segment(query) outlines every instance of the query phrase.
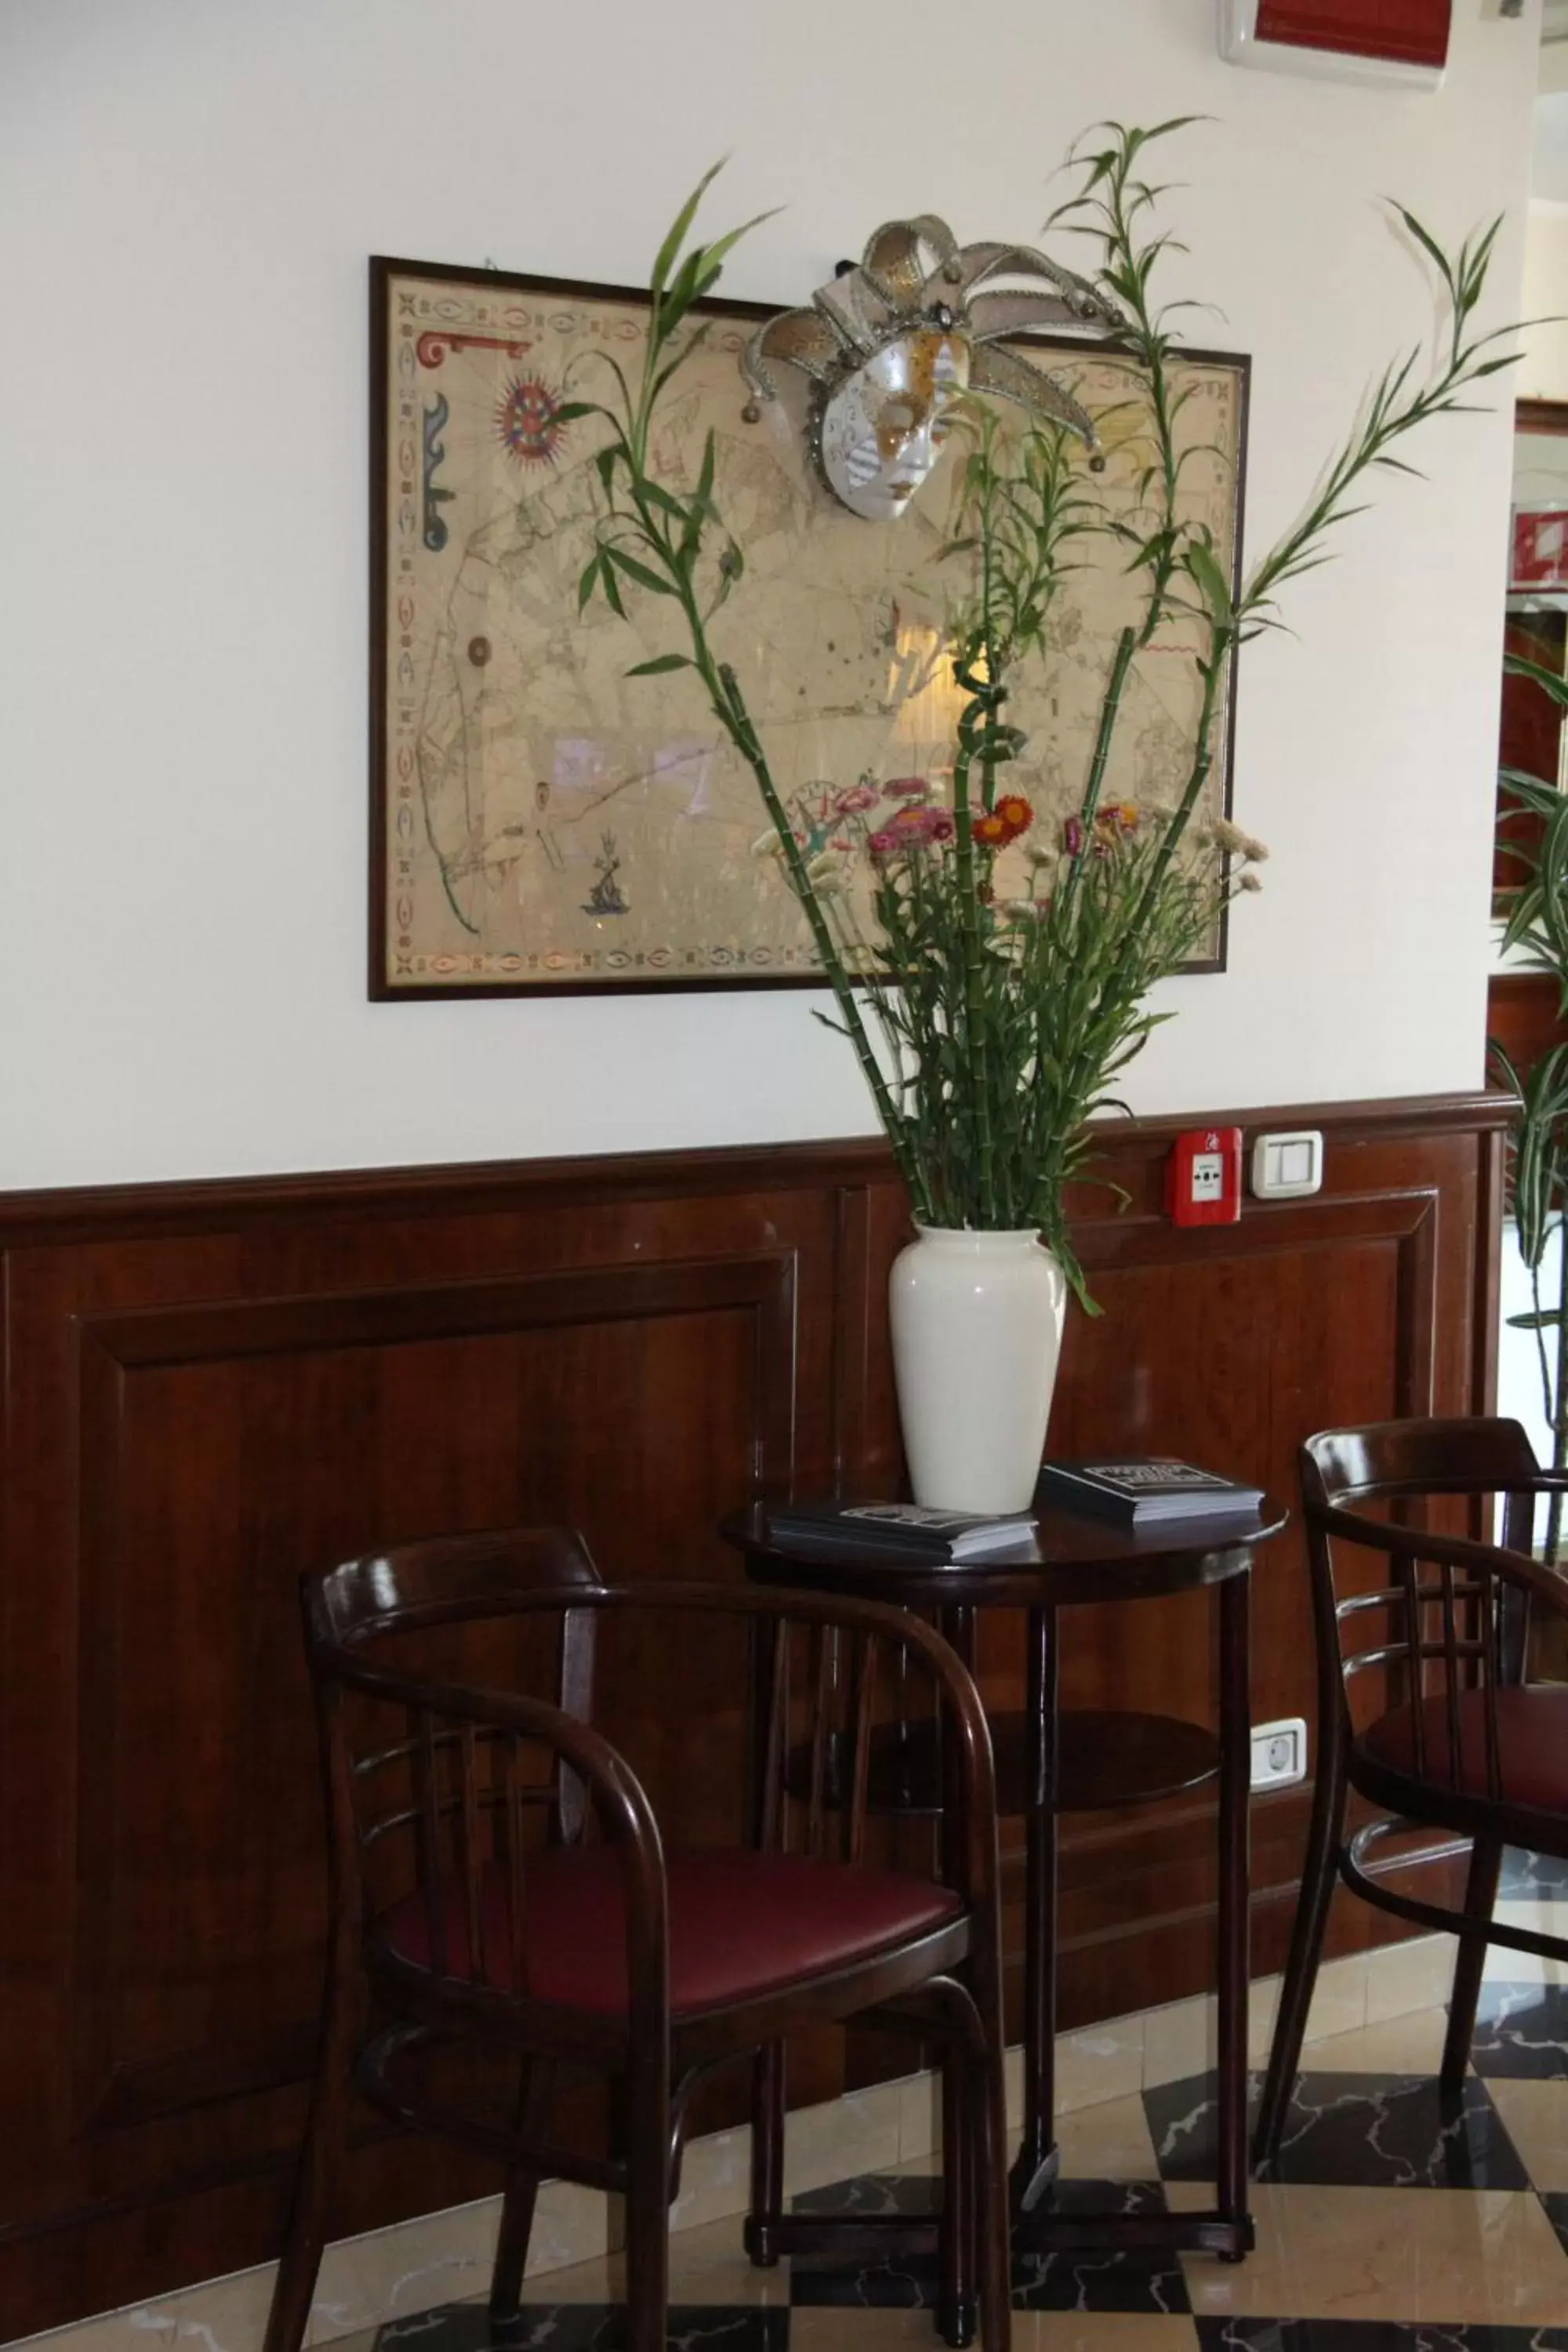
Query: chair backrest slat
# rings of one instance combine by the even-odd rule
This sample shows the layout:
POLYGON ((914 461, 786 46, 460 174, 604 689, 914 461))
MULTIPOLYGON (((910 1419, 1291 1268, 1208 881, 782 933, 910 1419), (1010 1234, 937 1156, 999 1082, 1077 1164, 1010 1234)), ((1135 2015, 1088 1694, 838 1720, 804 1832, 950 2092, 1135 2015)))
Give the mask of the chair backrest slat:
MULTIPOLYGON (((1478 1604, 1479 1615, 1479 1644, 1484 1657, 1492 1663, 1488 1670, 1495 1678, 1500 1655, 1492 1585, 1484 1580, 1480 1586, 1478 1604)), ((1485 1766, 1488 1795, 1495 1800, 1501 1796, 1501 1769, 1496 1699, 1484 1709, 1485 1766)))
POLYGON ((413 1762, 416 1798, 417 1874, 432 1967, 439 1976, 451 1974, 447 1932, 447 1907, 444 1899, 444 1867, 439 1774, 440 1765, 433 1717, 427 1708, 412 1709, 413 1762))
POLYGON ((864 1857, 875 1691, 884 1646, 873 1637, 858 1633, 849 1637, 848 1709, 851 1758, 847 1801, 848 1811, 847 1859, 856 1864, 864 1857))
POLYGON ((811 1646, 813 1654, 809 1768, 805 1851, 814 1860, 824 1856, 830 1790, 828 1781, 834 1760, 834 1699, 837 1689, 838 1635, 836 1628, 819 1625, 814 1627, 811 1646))
POLYGON ((782 1850, 785 1841, 786 1777, 790 1738, 789 1698, 791 1685, 791 1639, 793 1629, 786 1621, 778 1621, 766 1628, 761 1638, 771 1646, 771 1670, 768 1676, 767 1716, 762 1731, 763 1782, 761 1794, 759 1827, 760 1842, 764 1850, 782 1850))
POLYGON ((525 1804, 521 1782, 521 1742, 515 1734, 508 1734, 499 1744, 502 1780, 500 1817, 500 1845, 505 1882, 504 1908, 508 1937, 509 1982, 521 1990, 527 1981, 524 1894, 525 1885, 525 1804))
POLYGON ((1447 1732, 1447 1776, 1452 1786, 1458 1788, 1462 1781, 1463 1739, 1460 1703, 1460 1662, 1458 1654, 1454 1591, 1454 1573, 1450 1564, 1439 1564, 1444 1683, 1447 1732))
POLYGON ((1396 1575, 1402 1594, 1405 1632, 1404 1648, 1407 1700, 1412 1711, 1416 1771, 1425 1771, 1425 1710, 1422 1703, 1426 1691, 1426 1679, 1422 1619, 1423 1602, 1418 1567, 1415 1560, 1406 1558, 1396 1562, 1396 1575))
MULTIPOLYGON (((558 1657, 558 1695, 563 1710, 585 1721, 592 1717, 595 1663, 595 1622, 590 1612, 567 1610, 562 1615, 558 1657)), ((564 1844, 580 1841, 587 1823, 587 1794, 580 1777, 563 1762, 556 1769, 554 1835, 564 1844)))
POLYGON ((458 1749, 460 1769, 459 1813, 461 1831, 461 1873, 468 1942, 469 1975, 477 1981, 486 1981, 488 1977, 482 1890, 485 1856, 481 1850, 479 1794, 477 1784, 477 1742, 474 1727, 467 1722, 461 1727, 458 1749))

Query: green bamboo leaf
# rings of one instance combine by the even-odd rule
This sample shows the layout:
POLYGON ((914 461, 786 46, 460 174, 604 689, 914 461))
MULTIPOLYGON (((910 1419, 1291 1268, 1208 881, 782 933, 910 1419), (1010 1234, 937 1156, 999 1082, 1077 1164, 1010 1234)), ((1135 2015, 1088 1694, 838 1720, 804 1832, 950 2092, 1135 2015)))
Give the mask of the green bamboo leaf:
POLYGON ((668 653, 640 663, 627 669, 624 674, 628 677, 647 677, 666 674, 695 666, 689 656, 672 653, 668 653))
POLYGON ((658 251, 649 279, 650 289, 656 297, 663 291, 670 268, 685 241, 703 196, 728 158, 721 158, 709 167, 678 213, 658 251))
POLYGON ((710 282, 719 276, 724 260, 738 243, 756 227, 770 218, 776 216, 783 207, 773 207, 753 216, 737 227, 725 233, 702 249, 704 259, 703 276, 710 282))
POLYGON ((1415 214, 1403 205, 1395 202, 1394 207, 1408 231, 1426 253, 1441 274, 1446 285, 1453 291, 1457 287, 1456 268, 1436 240, 1426 228, 1415 214))
POLYGON ((627 553, 618 542, 606 542, 604 551, 613 564, 627 576, 650 592, 665 596, 673 596, 678 593, 670 582, 661 577, 647 564, 627 553))
POLYGON ((683 525, 687 519, 687 507, 680 499, 650 477, 644 475, 638 478, 637 494, 683 525))
POLYGON ((1216 622, 1223 624, 1228 621, 1232 613, 1232 600, 1230 588, 1208 544, 1202 538, 1194 537, 1185 546, 1182 560, 1184 567, 1193 578, 1216 622))

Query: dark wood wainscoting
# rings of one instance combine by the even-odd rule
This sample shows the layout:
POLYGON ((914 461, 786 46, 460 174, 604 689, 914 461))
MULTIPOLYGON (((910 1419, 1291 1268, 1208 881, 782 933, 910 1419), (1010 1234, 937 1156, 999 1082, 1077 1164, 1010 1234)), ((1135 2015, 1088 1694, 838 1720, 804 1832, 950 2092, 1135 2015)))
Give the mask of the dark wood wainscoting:
MULTIPOLYGON (((294 1597, 300 1570, 415 1533, 560 1518, 580 1525, 607 1570, 735 1577, 715 1523, 757 1488, 899 1470, 881 1298, 905 1214, 880 1146, 852 1143, 10 1197, 0 1202, 5 1361, 0 1677, 0 2319, 8 2337, 263 2259, 277 2243, 321 1978, 324 1888, 314 1757, 294 1597)), ((1247 1210, 1237 1226, 1180 1235, 1159 1209, 1173 1121, 1116 1129, 1108 1168, 1131 1199, 1085 1192, 1078 1230, 1104 1318, 1072 1320, 1052 1434, 1055 1451, 1165 1447, 1289 1490, 1297 1441, 1331 1422, 1481 1407, 1489 1395, 1503 1103, 1483 1097, 1258 1114, 1248 1124, 1325 1129, 1328 1182, 1318 1198, 1247 1210)), ((1209 1981, 1212 1935, 1209 1809, 1081 1820, 1066 1846, 1068 2022, 1175 1998, 1209 1981)), ((608 1692, 609 1727, 689 1829, 731 1799, 703 1770, 709 1725, 739 1704, 734 1659, 670 1647, 608 1692)), ((1065 1673, 1069 1701, 1204 1712, 1214 1690, 1203 1601, 1075 1616, 1065 1673)), ((343 2191, 343 2233, 497 2186, 477 2162, 367 2130, 343 2191)), ((1292 1538, 1272 1547, 1259 1571, 1254 1690, 1259 1717, 1310 1713, 1310 1627, 1301 1559, 1292 1538)), ((1278 1966, 1305 1816, 1300 1791, 1258 1808, 1258 1964, 1278 1966)), ((819 2098, 887 2063, 887 2052, 851 2036, 806 2052, 795 2095, 819 2098)), ((988 1626, 982 1671, 997 1696, 1018 1683, 1013 1632, 988 1626)), ((1342 1935, 1373 1936, 1371 1915, 1348 1911, 1342 1935)))

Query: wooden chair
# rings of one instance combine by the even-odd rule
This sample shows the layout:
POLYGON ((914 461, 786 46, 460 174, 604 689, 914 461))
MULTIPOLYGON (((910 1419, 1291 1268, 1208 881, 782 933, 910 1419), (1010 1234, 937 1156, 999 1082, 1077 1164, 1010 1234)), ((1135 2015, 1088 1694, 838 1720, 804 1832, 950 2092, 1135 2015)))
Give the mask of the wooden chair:
POLYGON ((668 2218, 690 2093, 717 2066, 748 2057, 755 2068, 795 2027, 861 2014, 935 2044, 956 2095, 944 2160, 939 2325, 951 2343, 973 2336, 976 2298, 987 2345, 1006 2352, 1009 2326, 997 1854, 992 1758, 985 1719, 970 1677, 942 1639, 903 1612, 858 1601, 724 1587, 603 1584, 576 1536, 551 1529, 414 1543, 306 1580, 302 1600, 326 1784, 332 1901, 329 1979, 313 2095, 266 2339, 267 2352, 299 2352, 314 2288, 353 2088, 384 2116, 490 2150, 504 2165, 506 2186, 489 2305, 493 2326, 516 2325, 538 2181, 561 2176, 626 2197, 626 2292, 631 2352, 665 2352, 668 2218), (690 1618, 692 1638, 722 1615, 750 1629, 756 1706, 734 1710, 741 1743, 732 1784, 747 1831, 722 1847, 667 1847, 638 1778, 590 1722, 596 1623, 655 1610, 690 1618), (952 1800, 939 1878, 868 1866, 863 1857, 869 1736, 890 1675, 900 1709, 921 1683, 942 1725, 952 1800), (500 1619, 540 1619, 557 1644, 552 1700, 441 1679, 404 1661, 407 1637, 500 1619), (552 2062, 608 2080, 612 2124, 603 2153, 585 2154, 551 2136, 552 2062), (505 2090, 507 2108, 487 2117, 424 2078, 467 2050, 505 2090), (839 1807, 826 1782, 848 1743, 853 1804, 839 1807))
POLYGON ((1310 1569, 1318 1664, 1318 1757, 1307 1860, 1253 2148, 1260 2166, 1277 2154, 1290 2102, 1336 1875, 1363 1898, 1425 1927, 1452 1931, 1459 1939, 1440 2080, 1450 2093, 1463 2081, 1488 1945, 1568 1958, 1568 1941, 1491 1919, 1505 1844, 1568 1856, 1568 1686, 1525 1681, 1533 1610, 1568 1620, 1568 1583, 1529 1557, 1536 1497, 1568 1491, 1568 1480, 1541 1469, 1522 1428, 1510 1419, 1406 1421, 1321 1433, 1301 1447, 1300 1469, 1310 1569), (1411 1824, 1436 1827, 1473 1841, 1462 1911, 1405 1895, 1365 1867, 1370 1847, 1411 1824), (1433 1517, 1488 1528, 1487 1502, 1503 1504, 1503 1546, 1432 1527, 1433 1517), (1345 1836, 1348 1792, 1376 1809, 1376 1817, 1345 1836), (1352 1567, 1357 1554, 1373 1557, 1372 1571, 1352 1567))

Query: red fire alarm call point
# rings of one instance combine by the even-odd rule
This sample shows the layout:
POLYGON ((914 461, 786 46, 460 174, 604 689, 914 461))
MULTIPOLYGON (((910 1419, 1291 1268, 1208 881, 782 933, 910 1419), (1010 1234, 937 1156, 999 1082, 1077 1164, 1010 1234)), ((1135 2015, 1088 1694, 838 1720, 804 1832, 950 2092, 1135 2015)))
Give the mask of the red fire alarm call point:
POLYGON ((1242 1131, 1237 1127, 1192 1130, 1176 1138, 1167 1166, 1167 1210, 1178 1226, 1236 1223, 1240 1217, 1242 1131))

